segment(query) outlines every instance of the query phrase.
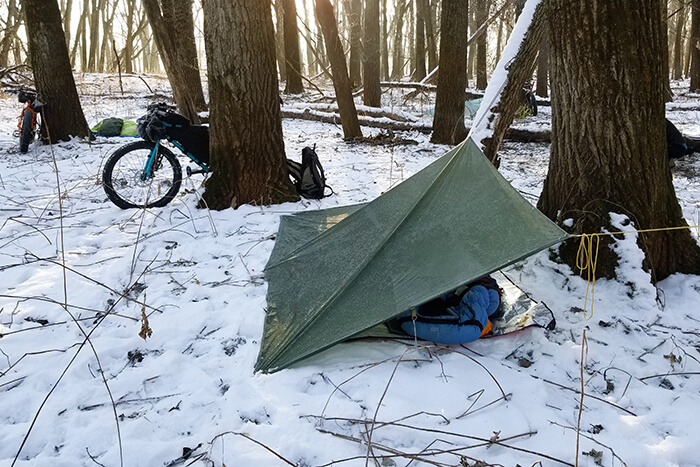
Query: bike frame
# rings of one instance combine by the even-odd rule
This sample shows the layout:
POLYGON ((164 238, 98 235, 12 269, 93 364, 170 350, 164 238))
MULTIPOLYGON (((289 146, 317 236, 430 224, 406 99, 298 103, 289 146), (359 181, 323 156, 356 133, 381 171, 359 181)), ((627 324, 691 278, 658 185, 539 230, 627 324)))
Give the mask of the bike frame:
MULTIPOLYGON (((159 160, 159 155, 160 141, 156 142, 147 159, 141 178, 144 181, 153 176, 153 170, 159 160)), ((210 169, 206 163, 200 161, 193 155, 189 152, 179 143, 167 136, 166 139, 184 154, 193 162, 197 164, 201 169, 201 173, 208 173, 210 169)), ((192 171, 187 166, 187 171, 188 175, 191 175, 192 171)), ((167 126, 173 126, 171 125, 166 125, 167 126)))

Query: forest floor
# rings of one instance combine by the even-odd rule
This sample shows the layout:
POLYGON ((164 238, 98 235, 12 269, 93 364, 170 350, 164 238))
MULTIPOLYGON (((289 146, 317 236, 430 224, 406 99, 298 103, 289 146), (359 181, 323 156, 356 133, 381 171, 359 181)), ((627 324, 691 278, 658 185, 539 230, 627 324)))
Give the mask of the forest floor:
MULTIPOLYGON (((0 99, 0 467, 11 466, 314 466, 558 466, 700 466, 698 407, 700 394, 700 277, 676 274, 653 287, 636 243, 637 234, 625 234, 616 247, 622 257, 617 280, 598 280, 591 298, 588 282, 543 251, 502 271, 518 286, 551 309, 557 321, 556 329, 529 328, 516 333, 448 348, 389 340, 343 343, 287 369, 271 374, 253 374, 264 323, 267 285, 263 273, 283 214, 371 201, 443 155, 450 147, 432 144, 425 133, 407 130, 385 144, 343 141, 340 125, 295 119, 283 119, 287 157, 300 160, 301 148, 314 144, 335 194, 325 199, 272 206, 248 206, 216 212, 196 208, 204 176, 187 177, 174 201, 162 209, 120 210, 107 200, 99 179, 106 157, 128 139, 115 138, 32 145, 28 154, 20 154, 13 133, 21 107, 12 94, 0 99), (145 340, 139 335, 146 327, 152 332, 145 340)), ((171 95, 165 78, 151 75, 118 76, 86 74, 75 76, 84 112, 90 126, 107 117, 139 118, 149 104, 171 95)), ((504 142, 500 172, 529 202, 536 203, 548 167, 548 144, 504 142)), ((700 153, 670 162, 676 193, 689 225, 700 225, 700 153)), ((390 88, 383 94, 383 108, 418 124, 429 124, 434 95, 390 88)), ((675 100, 667 105, 667 115, 685 135, 700 136, 700 96, 688 93, 687 82, 673 82, 675 100)), ((536 131, 550 128, 551 108, 541 105, 539 115, 516 121, 515 127, 536 131)), ((312 89, 300 96, 283 96, 286 110, 326 101, 312 89)), ((381 130, 364 128, 365 136, 375 137, 381 130)), ((623 226, 628 220, 615 216, 614 223, 623 226)))

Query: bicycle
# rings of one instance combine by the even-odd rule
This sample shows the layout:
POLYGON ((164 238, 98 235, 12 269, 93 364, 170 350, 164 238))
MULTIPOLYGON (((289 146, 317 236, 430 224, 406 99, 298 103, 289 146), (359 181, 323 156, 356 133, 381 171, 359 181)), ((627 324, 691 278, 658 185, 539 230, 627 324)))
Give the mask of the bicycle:
POLYGON ((162 207, 168 204, 179 191, 182 179, 182 169, 176 155, 161 143, 165 139, 178 149, 200 168, 193 171, 188 165, 186 172, 188 176, 198 173, 209 173, 209 132, 207 126, 191 124, 187 118, 169 109, 165 103, 149 105, 147 114, 137 120, 139 135, 142 140, 124 145, 116 150, 109 158, 105 164, 102 174, 103 186, 108 199, 121 209, 162 207))
POLYGON ((34 141, 38 132, 36 128, 40 128, 41 122, 39 117, 45 104, 38 100, 35 93, 20 90, 18 94, 18 102, 26 104, 20 115, 18 123, 18 129, 12 134, 19 139, 20 153, 27 153, 30 143, 34 141))

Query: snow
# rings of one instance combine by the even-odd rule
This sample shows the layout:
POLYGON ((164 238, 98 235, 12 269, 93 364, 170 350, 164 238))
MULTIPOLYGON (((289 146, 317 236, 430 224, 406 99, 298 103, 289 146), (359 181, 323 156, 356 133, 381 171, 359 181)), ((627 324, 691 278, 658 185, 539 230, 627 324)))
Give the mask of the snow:
MULTIPOLYGON (((416 144, 372 145, 344 142, 338 125, 287 119, 283 122, 287 155, 299 160, 302 147, 315 144, 335 194, 322 200, 214 212, 195 208, 203 176, 186 179, 175 201, 161 209, 121 211, 108 201, 100 185, 100 171, 108 154, 126 141, 118 138, 32 146, 28 154, 20 154, 12 131, 21 107, 13 96, 0 100, 0 385, 0 466, 123 466, 424 465, 474 465, 474 458, 492 465, 700 466, 698 407, 700 403, 700 277, 676 274, 653 287, 632 233, 615 245, 622 257, 616 281, 596 280, 592 306, 583 307, 589 283, 544 251, 503 271, 520 287, 551 308, 558 322, 553 332, 535 328, 452 348, 384 341, 343 343, 289 369, 272 374, 252 374, 263 328, 266 286, 263 273, 282 214, 372 200, 443 154, 449 147, 430 144, 428 134, 401 134, 416 144), (141 339, 142 314, 146 314, 152 335, 141 339)), ((89 125, 109 116, 135 119, 146 110, 148 92, 140 79, 124 77, 124 98, 114 76, 80 75, 79 86, 89 125)), ((548 146, 504 142, 500 172, 534 204, 546 174, 548 146)), ((697 154, 672 163, 677 194, 688 222, 697 226, 700 201, 697 154)), ((402 105, 402 91, 393 90, 385 107, 420 117, 423 103, 402 105)), ((669 118, 686 123, 697 128, 698 110, 671 111, 669 118)), ((537 116, 518 121, 518 125, 548 126, 547 108, 537 116)), ((143 77, 157 93, 168 94, 166 81, 153 75, 143 77)), ((624 217, 615 216, 614 225, 631 230, 624 217)))

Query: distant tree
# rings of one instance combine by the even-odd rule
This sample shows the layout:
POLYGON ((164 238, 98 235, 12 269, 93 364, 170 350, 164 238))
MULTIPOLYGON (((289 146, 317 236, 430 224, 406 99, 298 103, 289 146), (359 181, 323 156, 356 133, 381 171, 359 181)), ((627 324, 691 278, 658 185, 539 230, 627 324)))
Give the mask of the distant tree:
POLYGON ((348 0, 345 4, 349 6, 348 13, 350 28, 349 74, 350 84, 353 89, 362 85, 362 77, 361 68, 363 57, 362 30, 362 20, 363 0, 348 0))
POLYGON ((400 79, 403 74, 404 60, 404 49, 403 42, 404 36, 403 32, 404 22, 404 18, 409 0, 398 0, 395 11, 394 45, 392 62, 391 79, 397 81, 400 79))
POLYGON ((379 0, 365 0, 364 30, 363 77, 364 92, 363 95, 365 105, 375 107, 381 107, 380 66, 380 34, 379 21, 380 17, 379 0))
POLYGON ((43 133, 52 142, 69 139, 74 136, 88 138, 91 134, 81 107, 71 68, 63 30, 60 11, 57 0, 22 0, 28 43, 29 56, 34 76, 34 84, 41 101, 46 104, 43 114, 43 133))
POLYGON ((338 33, 337 24, 333 8, 329 0, 316 0, 316 14, 321 25, 332 72, 332 77, 345 139, 362 137, 362 134, 352 94, 342 43, 338 33))
MULTIPOLYGON (((438 66, 437 47, 437 42, 435 28, 435 19, 433 14, 434 9, 431 5, 430 0, 423 0, 425 10, 424 21, 426 45, 428 64, 427 70, 430 72, 438 66)), ((432 5, 436 4, 439 0, 432 0, 432 5)))
POLYGON ((2 38, 0 41, 0 67, 7 67, 9 64, 9 55, 12 45, 17 39, 17 32, 21 24, 21 11, 16 4, 17 0, 9 0, 7 8, 8 16, 4 26, 4 33, 2 38))
POLYGON ((275 46, 271 4, 265 0, 203 0, 205 46, 207 57, 210 100, 210 152, 212 175, 207 182, 203 198, 210 208, 218 210, 249 204, 265 205, 298 200, 298 196, 287 174, 275 58, 275 46))
POLYGON ((387 0, 381 0, 381 29, 380 33, 381 47, 381 67, 380 78, 383 80, 389 80, 389 57, 388 34, 387 11, 387 0))
POLYGON ((692 0, 691 9, 691 22, 690 41, 691 45, 690 68, 690 90, 696 92, 700 91, 700 0, 692 0))
POLYGON ((675 30, 673 34, 673 52, 672 75, 674 80, 679 80, 682 78, 682 74, 683 43, 683 35, 685 26, 686 14, 686 7, 685 0, 677 0, 676 5, 677 10, 675 12, 675 30))
POLYGON ((153 34, 162 61, 172 88, 175 101, 180 112, 194 123, 199 123, 198 113, 206 109, 199 68, 194 33, 194 23, 192 13, 192 0, 142 0, 153 34))
POLYGON ((425 42, 425 19, 426 11, 425 0, 415 0, 415 42, 414 46, 415 66, 412 79, 415 81, 421 81, 427 76, 425 55, 426 51, 425 42))
POLYGON ((297 21, 296 0, 284 0, 284 39, 286 78, 285 94, 299 94, 303 92, 303 87, 301 73, 299 38, 297 21))
MULTIPOLYGON (((687 226, 675 194, 666 151, 664 87, 668 74, 662 56, 667 44, 663 33, 665 4, 656 0, 593 0, 583 3, 566 0, 550 0, 550 28, 552 68, 552 142, 549 169, 538 205, 540 210, 574 234, 593 233, 611 229, 609 212, 624 214, 633 222, 636 229, 660 229, 687 226)), ((676 272, 700 274, 700 249, 687 229, 639 233, 638 244, 645 254, 644 266, 651 270, 653 282, 659 281, 676 272)), ((611 246, 616 241, 612 236, 601 237, 596 266, 599 277, 614 277, 618 256, 611 246)), ((575 268, 579 242, 569 241, 562 245, 559 253, 565 262, 575 268)))
POLYGON ((466 67, 467 63, 468 3, 462 0, 443 0, 442 7, 438 83, 431 141, 435 143, 446 144, 457 144, 466 138, 467 132, 464 123, 464 106, 466 98, 465 88, 467 84, 466 67))
MULTIPOLYGON (((476 42, 476 89, 486 89, 487 83, 487 34, 482 34, 476 42)), ((475 20, 477 28, 483 25, 488 20, 489 0, 476 0, 475 5, 476 9, 475 14, 475 20)))

